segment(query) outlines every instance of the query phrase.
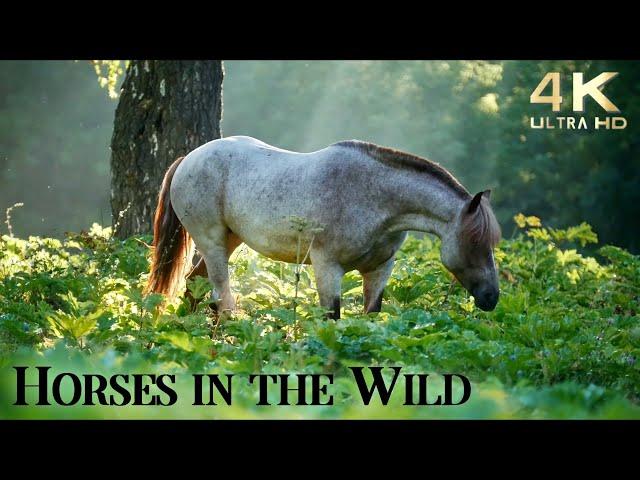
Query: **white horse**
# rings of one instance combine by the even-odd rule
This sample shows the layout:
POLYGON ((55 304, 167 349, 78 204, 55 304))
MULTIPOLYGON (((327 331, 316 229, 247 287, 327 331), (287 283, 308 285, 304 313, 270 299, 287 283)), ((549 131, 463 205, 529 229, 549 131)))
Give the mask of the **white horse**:
POLYGON ((270 258, 286 262, 299 262, 300 252, 309 252, 307 262, 313 265, 321 305, 336 319, 340 316, 341 280, 345 272, 356 269, 363 275, 365 312, 380 311, 383 290, 392 271, 395 254, 410 231, 430 232, 441 238, 441 261, 474 297, 476 305, 483 310, 494 310, 499 296, 498 277, 492 251, 500 237, 500 229, 489 204, 489 190, 472 196, 445 168, 426 159, 366 142, 354 141, 339 142, 313 153, 298 153, 277 148, 250 137, 236 136, 211 141, 175 161, 167 171, 161 188, 154 224, 154 254, 147 291, 173 296, 193 257, 193 242, 203 258, 191 274, 206 274, 213 286, 213 298, 219 310, 234 310, 235 302, 229 287, 228 258, 241 243, 270 258), (296 217, 314 228, 303 232, 291 221, 296 217))

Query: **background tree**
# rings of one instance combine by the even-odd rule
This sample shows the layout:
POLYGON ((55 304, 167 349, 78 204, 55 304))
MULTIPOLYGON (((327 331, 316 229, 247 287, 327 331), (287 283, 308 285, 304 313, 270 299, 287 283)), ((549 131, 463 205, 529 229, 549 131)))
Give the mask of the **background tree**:
POLYGON ((5 209, 17 202, 24 202, 24 207, 15 211, 12 216, 13 229, 18 235, 44 234, 61 238, 65 231, 76 231, 89 228, 93 222, 109 225, 109 146, 116 103, 97 87, 96 75, 86 62, 62 61, 21 61, 0 61, 0 215, 4 215, 5 209))
POLYGON ((115 116, 111 146, 111 204, 113 223, 118 223, 116 234, 119 238, 126 238, 134 234, 149 233, 152 229, 152 220, 162 179, 167 168, 176 158, 207 142, 221 137, 220 124, 222 112, 222 92, 223 70, 221 61, 168 61, 134 60, 128 64, 115 116))
POLYGON ((634 251, 640 251, 640 225, 637 221, 640 203, 640 136, 636 127, 640 121, 640 66, 639 62, 599 60, 595 61, 518 61, 504 62, 503 80, 500 86, 501 110, 499 118, 498 146, 492 161, 497 186, 495 200, 500 218, 506 219, 515 212, 541 216, 547 224, 558 227, 586 221, 592 225, 603 243, 616 243, 634 251), (606 86, 605 93, 620 109, 628 124, 625 130, 593 130, 592 118, 596 116, 605 117, 606 113, 591 97, 585 100, 585 116, 589 124, 589 130, 530 129, 529 116, 582 116, 572 111, 572 72, 583 72, 585 79, 591 79, 605 71, 619 72, 619 76, 606 86), (529 104, 529 97, 533 87, 537 85, 547 72, 560 72, 563 103, 558 114, 552 114, 550 106, 529 104))

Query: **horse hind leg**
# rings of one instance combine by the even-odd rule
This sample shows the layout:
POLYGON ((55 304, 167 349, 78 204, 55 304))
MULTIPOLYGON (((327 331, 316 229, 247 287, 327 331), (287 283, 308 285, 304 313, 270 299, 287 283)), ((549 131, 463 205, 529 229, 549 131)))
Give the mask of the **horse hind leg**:
POLYGON ((207 276, 213 288, 212 293, 212 300, 216 306, 219 313, 236 310, 235 300, 230 289, 228 267, 228 261, 231 254, 242 242, 238 237, 226 229, 215 229, 207 235, 201 235, 196 242, 197 247, 202 257, 190 274, 188 278, 192 278, 195 276, 207 276))
MULTIPOLYGON (((198 252, 193 258, 192 267, 191 272, 187 275, 187 279, 192 279, 199 276, 200 277, 208 278, 208 273, 204 257, 198 252)), ((227 257, 229 258, 237 248, 237 247, 243 243, 239 237, 230 231, 227 237, 227 257)))

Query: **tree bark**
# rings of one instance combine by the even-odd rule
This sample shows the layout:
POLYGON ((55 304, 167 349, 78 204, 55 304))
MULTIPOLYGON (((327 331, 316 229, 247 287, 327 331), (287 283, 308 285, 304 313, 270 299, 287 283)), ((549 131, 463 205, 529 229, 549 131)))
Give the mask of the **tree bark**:
POLYGON ((112 218, 116 237, 123 239, 132 235, 150 233, 159 190, 167 168, 177 157, 185 155, 196 147, 221 136, 220 124, 222 112, 222 82, 224 73, 221 61, 168 61, 134 60, 129 63, 115 115, 114 128, 111 144, 111 198, 112 218))

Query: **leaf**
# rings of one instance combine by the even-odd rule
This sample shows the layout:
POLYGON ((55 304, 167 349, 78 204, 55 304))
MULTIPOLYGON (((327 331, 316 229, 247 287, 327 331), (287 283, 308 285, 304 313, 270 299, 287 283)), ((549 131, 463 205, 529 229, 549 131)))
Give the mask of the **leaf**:
POLYGON ((187 332, 173 331, 171 332, 164 332, 160 335, 159 339, 162 341, 168 342, 176 347, 186 351, 193 351, 194 347, 191 342, 190 337, 187 332))
POLYGON ((207 278, 199 276, 197 276, 187 281, 187 287, 194 299, 198 300, 203 299, 205 295, 211 292, 212 288, 211 284, 207 278))
POLYGON ((98 319, 100 318, 103 312, 99 310, 93 313, 83 316, 77 317, 73 314, 67 314, 61 311, 50 315, 47 318, 55 334, 60 337, 70 338, 77 341, 92 331, 96 328, 98 319))

